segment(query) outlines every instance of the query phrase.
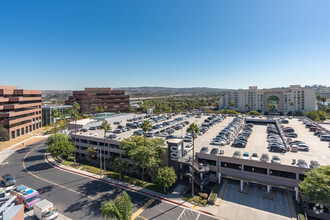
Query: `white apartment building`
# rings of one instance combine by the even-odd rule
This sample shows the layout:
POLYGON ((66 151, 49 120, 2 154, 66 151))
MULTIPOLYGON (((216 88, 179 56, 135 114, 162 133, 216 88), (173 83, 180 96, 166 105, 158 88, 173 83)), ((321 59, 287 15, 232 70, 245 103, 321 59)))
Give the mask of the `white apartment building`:
POLYGON ((299 85, 289 85, 291 87, 287 88, 258 89, 258 87, 254 86, 250 86, 248 90, 241 89, 230 91, 224 96, 220 99, 219 104, 219 109, 230 109, 242 112, 249 111, 258 111, 264 114, 267 113, 283 114, 286 115, 293 110, 294 111, 299 111, 305 113, 308 111, 315 110, 315 103, 316 99, 315 90, 309 87, 302 87, 299 85), (289 105, 293 101, 294 106, 289 105))

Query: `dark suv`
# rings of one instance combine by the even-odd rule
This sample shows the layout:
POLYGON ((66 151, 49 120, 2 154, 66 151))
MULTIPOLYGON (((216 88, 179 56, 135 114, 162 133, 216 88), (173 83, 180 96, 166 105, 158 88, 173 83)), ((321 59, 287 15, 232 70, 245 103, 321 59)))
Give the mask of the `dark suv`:
POLYGON ((284 146, 280 145, 271 145, 270 147, 270 151, 274 151, 281 152, 285 153, 286 152, 286 148, 284 146))
POLYGON ((10 174, 7 174, 3 175, 1 179, 1 183, 5 186, 10 186, 15 184, 16 182, 15 178, 10 174))

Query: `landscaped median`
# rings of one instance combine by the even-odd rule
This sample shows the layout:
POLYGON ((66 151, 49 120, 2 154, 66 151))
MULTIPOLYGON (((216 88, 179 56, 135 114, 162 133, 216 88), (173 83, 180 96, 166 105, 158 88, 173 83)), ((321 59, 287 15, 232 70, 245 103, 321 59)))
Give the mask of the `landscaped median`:
MULTIPOLYGON (((118 180, 126 183, 145 188, 159 193, 164 194, 163 187, 149 182, 143 181, 142 183, 142 180, 125 175, 121 174, 121 180, 119 174, 111 171, 106 171, 106 176, 112 179, 118 180)), ((98 175, 100 174, 100 168, 91 165, 80 163, 74 167, 73 166, 74 162, 70 160, 64 160, 63 158, 62 164, 68 167, 77 168, 75 169, 82 170, 98 175)))
POLYGON ((211 193, 210 194, 208 202, 213 205, 214 205, 214 204, 221 189, 222 183, 222 181, 220 184, 216 184, 211 193))

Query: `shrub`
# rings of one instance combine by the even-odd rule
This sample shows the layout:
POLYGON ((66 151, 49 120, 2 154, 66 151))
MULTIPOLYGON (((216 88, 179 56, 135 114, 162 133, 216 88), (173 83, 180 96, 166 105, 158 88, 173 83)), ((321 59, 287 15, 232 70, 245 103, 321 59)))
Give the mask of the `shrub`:
POLYGON ((208 198, 208 194, 206 193, 199 193, 199 196, 203 199, 207 199, 208 198))

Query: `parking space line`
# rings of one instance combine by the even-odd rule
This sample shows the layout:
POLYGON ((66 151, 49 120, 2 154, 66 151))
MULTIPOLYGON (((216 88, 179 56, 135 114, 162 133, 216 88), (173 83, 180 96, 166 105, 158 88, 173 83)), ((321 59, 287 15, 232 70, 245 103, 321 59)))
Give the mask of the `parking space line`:
POLYGON ((223 192, 221 197, 220 198, 219 203, 214 205, 219 206, 220 206, 220 204, 221 202, 227 187, 229 181, 228 180, 227 178, 226 183, 226 184, 223 192))
POLYGON ((151 203, 155 201, 156 200, 152 198, 150 199, 138 210, 132 215, 131 219, 133 220, 141 214, 147 207, 151 205, 151 203))
POLYGON ((198 213, 197 218, 196 216, 196 220, 198 220, 198 218, 199 218, 201 213, 198 213))
POLYGON ((292 208, 291 207, 289 196, 287 190, 286 193, 288 201, 289 205, 289 206, 291 217, 292 220, 293 220, 292 208))
POLYGON ((187 209, 183 209, 183 210, 179 216, 178 219, 179 220, 185 211, 187 209))

